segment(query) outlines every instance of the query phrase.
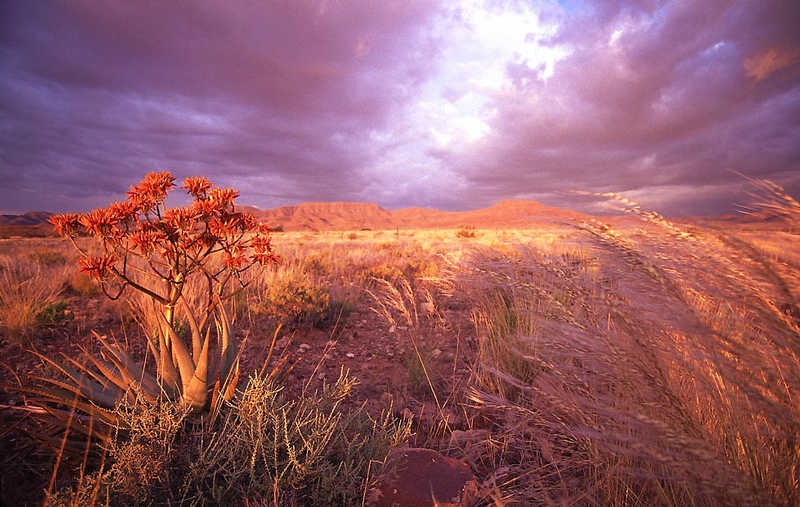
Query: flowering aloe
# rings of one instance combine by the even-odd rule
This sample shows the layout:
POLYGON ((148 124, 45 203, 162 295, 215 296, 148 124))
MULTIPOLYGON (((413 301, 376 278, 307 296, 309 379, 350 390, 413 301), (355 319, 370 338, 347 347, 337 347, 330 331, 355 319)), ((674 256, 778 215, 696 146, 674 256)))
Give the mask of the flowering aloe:
POLYGON ((151 376, 119 346, 102 339, 103 359, 88 355, 90 365, 68 359, 68 367, 42 357, 61 371, 69 380, 44 379, 47 388, 29 390, 56 404, 70 405, 69 400, 84 412, 107 417, 114 403, 133 388, 152 399, 164 394, 194 409, 216 409, 222 400, 232 397, 238 377, 238 352, 225 302, 247 285, 242 275, 253 267, 278 262, 271 246, 268 227, 258 224, 252 215, 236 211, 234 204, 238 191, 214 187, 205 177, 187 178, 182 187, 194 198, 189 206, 168 208, 163 204, 168 193, 176 187, 170 172, 149 173, 139 184, 131 187, 126 200, 81 215, 68 213, 54 216, 50 220, 58 233, 70 239, 80 254, 80 270, 97 280, 106 295, 113 299, 119 298, 127 288, 139 291, 149 298, 160 322, 155 330, 147 330, 149 348, 156 362, 156 376, 151 376), (74 240, 82 231, 97 239, 103 252, 93 256, 74 240), (177 309, 188 324, 192 343, 187 343, 177 328, 177 309), (202 283, 204 298, 188 298, 185 293, 189 283, 202 283))

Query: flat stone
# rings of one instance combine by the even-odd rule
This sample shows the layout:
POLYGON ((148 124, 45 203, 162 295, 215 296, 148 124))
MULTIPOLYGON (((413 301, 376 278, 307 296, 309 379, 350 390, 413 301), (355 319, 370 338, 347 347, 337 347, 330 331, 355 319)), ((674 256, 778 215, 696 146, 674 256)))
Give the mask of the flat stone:
POLYGON ((432 449, 416 448, 396 449, 389 457, 390 472, 382 481, 379 487, 380 497, 374 505, 381 507, 425 507, 429 506, 456 507, 469 505, 477 490, 477 483, 468 465, 461 461, 447 457, 432 449))

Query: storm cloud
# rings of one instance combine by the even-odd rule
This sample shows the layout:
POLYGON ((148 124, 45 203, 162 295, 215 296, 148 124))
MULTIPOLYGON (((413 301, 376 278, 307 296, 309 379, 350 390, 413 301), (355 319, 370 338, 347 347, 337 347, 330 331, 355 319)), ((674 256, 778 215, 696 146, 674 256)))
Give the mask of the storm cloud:
POLYGON ((728 212, 744 198, 744 175, 773 180, 800 194, 800 24, 800 8, 789 1, 708 1, 700 2, 440 2, 419 1, 53 2, 3 2, 0 18, 0 210, 85 210, 119 197, 148 170, 168 169, 180 177, 199 174, 241 190, 241 203, 267 207, 310 201, 372 201, 389 208, 424 206, 455 210, 483 207, 506 198, 534 199, 556 206, 601 212, 598 203, 570 191, 620 192, 669 215, 728 212))

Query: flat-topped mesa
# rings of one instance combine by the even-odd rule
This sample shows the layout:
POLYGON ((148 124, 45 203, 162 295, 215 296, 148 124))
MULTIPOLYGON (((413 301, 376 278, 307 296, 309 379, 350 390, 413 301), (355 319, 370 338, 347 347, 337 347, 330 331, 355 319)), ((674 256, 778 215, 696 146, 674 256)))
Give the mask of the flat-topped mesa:
POLYGON ((292 206, 288 206, 265 210, 250 210, 259 220, 273 227, 279 226, 288 231, 296 230, 348 230, 371 229, 390 229, 396 226, 395 221, 390 211, 384 209, 374 203, 358 202, 307 202, 292 206))

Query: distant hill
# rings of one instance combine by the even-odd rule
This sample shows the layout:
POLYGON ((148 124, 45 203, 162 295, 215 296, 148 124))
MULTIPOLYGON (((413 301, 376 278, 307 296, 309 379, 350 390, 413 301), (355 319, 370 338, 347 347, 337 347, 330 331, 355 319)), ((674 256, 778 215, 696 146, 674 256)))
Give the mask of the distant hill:
POLYGON ((21 215, 4 214, 0 214, 0 237, 12 237, 16 236, 27 237, 46 237, 55 235, 53 228, 47 220, 53 213, 38 211, 25 213, 21 215))
MULTIPOLYGON (((274 228, 279 227, 287 231, 364 230, 459 228, 463 224, 479 228, 544 228, 562 223, 577 223, 592 217, 579 212, 547 206, 535 201, 517 200, 503 200, 488 208, 456 212, 451 212, 425 208, 408 208, 396 210, 387 210, 374 203, 352 202, 310 202, 264 210, 243 205, 239 209, 253 213, 258 220, 274 228)), ((0 215, 0 237, 19 236, 54 236, 52 227, 46 220, 53 214, 46 212, 39 211, 16 215, 0 215)), ((738 214, 713 217, 688 217, 675 219, 676 222, 711 226, 738 225, 785 227, 783 219, 771 216, 738 214)), ((616 226, 636 226, 642 222, 635 215, 601 217, 601 219, 616 226)))
POLYGON ((292 206, 288 206, 265 210, 248 207, 243 208, 252 213, 260 222, 265 223, 273 227, 281 226, 285 231, 299 231, 306 230, 313 231, 336 230, 383 229, 396 228, 396 221, 390 212, 373 203, 345 202, 308 202, 292 206))
POLYGON ((540 226, 559 221, 571 221, 585 219, 588 215, 572 211, 545 206, 535 201, 505 200, 489 208, 459 212, 450 212, 424 208, 409 208, 390 211, 372 203, 338 202, 308 203, 265 210, 247 207, 260 221, 274 227, 280 226, 286 231, 303 231, 381 229, 455 228, 465 224, 479 228, 540 226))
POLYGON ((6 214, 0 215, 0 226, 7 226, 11 225, 20 226, 29 226, 47 223, 48 218, 52 215, 52 213, 41 211, 34 211, 19 215, 14 215, 6 214))

